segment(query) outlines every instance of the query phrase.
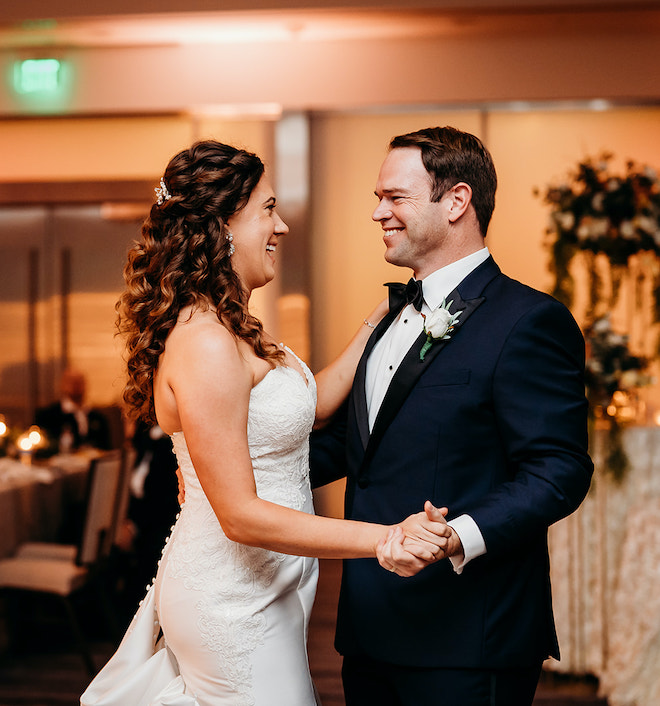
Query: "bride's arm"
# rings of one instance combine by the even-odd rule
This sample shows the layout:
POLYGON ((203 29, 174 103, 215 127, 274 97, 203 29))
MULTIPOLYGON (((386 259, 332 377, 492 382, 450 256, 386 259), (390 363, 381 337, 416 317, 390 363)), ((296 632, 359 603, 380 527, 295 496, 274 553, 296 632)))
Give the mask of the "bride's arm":
MULTIPOLYGON (((257 497, 247 438, 247 422, 250 393, 254 383, 253 370, 229 333, 219 325, 217 334, 187 335, 168 341, 162 367, 166 382, 176 401, 177 413, 201 485, 226 535, 236 542, 290 554, 332 558, 376 557, 378 543, 387 536, 388 526, 316 516, 290 509, 257 497)), ((418 556, 410 555, 408 568, 398 568, 398 573, 419 571, 431 559, 441 541, 438 535, 444 531, 441 523, 432 523, 421 517, 410 532, 417 535, 419 546, 418 556)))
POLYGON ((320 428, 329 422, 332 417, 349 394, 357 366, 365 346, 375 326, 388 311, 388 301, 384 298, 365 320, 353 337, 348 345, 336 360, 315 375, 318 393, 315 428, 320 428))

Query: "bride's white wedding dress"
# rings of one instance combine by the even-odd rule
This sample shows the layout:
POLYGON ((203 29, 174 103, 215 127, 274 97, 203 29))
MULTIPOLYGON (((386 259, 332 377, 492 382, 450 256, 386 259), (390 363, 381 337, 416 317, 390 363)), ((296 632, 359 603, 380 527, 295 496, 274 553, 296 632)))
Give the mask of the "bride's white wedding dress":
MULTIPOLYGON (((173 445, 185 482, 185 502, 163 554, 155 580, 114 657, 99 674, 81 698, 81 704, 109 706, 313 706, 317 703, 307 661, 307 629, 317 584, 318 564, 315 559, 293 556, 238 544, 226 538, 196 476, 182 431, 173 435, 173 445)), ((258 495, 266 500, 312 514, 313 510, 308 468, 308 439, 315 416, 316 390, 313 375, 303 363, 306 379, 292 368, 277 366, 251 390, 248 420, 248 439, 258 495)))

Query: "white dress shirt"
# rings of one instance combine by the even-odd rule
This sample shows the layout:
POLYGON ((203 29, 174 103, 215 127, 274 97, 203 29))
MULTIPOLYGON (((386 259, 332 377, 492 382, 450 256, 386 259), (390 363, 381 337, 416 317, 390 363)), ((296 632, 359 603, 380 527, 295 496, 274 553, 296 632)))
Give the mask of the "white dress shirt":
MULTIPOLYGON (((365 386, 370 432, 372 430, 381 405, 394 375, 406 354, 422 332, 424 320, 422 314, 428 315, 437 308, 468 274, 488 258, 489 252, 486 247, 432 273, 423 280, 423 290, 424 300, 421 313, 416 310, 412 304, 406 305, 378 342, 371 353, 367 362, 365 386)), ((449 522, 463 543, 464 557, 463 562, 450 558, 456 572, 460 573, 465 565, 471 560, 485 553, 486 549, 482 534, 473 519, 468 515, 462 515, 449 522)))
POLYGON ((73 402, 70 398, 67 397, 60 399, 60 403, 62 411, 67 414, 72 414, 76 420, 79 435, 83 438, 87 436, 89 429, 88 414, 87 410, 73 402))

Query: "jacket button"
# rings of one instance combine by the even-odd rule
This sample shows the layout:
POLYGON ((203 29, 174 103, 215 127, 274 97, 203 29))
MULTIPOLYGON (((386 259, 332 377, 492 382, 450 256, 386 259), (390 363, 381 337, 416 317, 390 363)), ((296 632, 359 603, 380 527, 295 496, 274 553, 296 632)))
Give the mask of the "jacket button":
POLYGON ((367 487, 368 487, 369 483, 368 478, 366 477, 359 477, 357 483, 359 488, 363 489, 367 487))

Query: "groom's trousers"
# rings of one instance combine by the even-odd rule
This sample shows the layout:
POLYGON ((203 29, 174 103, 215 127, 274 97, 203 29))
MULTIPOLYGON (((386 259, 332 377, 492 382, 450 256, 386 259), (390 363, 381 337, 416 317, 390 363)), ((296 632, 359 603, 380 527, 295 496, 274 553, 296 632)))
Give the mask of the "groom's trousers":
POLYGON ((541 670, 541 664, 531 668, 496 670, 458 669, 438 669, 403 667, 361 657, 345 657, 342 669, 346 706, 531 706, 541 670))

